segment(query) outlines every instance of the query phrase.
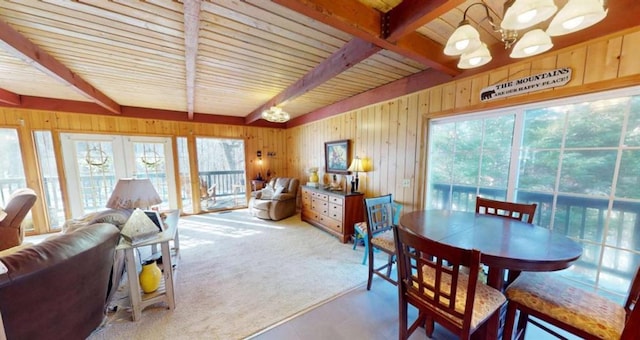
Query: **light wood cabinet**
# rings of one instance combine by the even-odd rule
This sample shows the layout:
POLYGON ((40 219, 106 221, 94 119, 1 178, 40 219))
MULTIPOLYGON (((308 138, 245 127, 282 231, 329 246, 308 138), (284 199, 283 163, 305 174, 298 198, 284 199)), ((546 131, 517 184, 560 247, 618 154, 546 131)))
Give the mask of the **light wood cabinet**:
POLYGON ((302 186, 302 206, 301 219, 337 237, 341 242, 346 243, 354 233, 354 225, 355 223, 364 221, 363 199, 364 195, 361 193, 350 193, 336 192, 315 188, 302 186))

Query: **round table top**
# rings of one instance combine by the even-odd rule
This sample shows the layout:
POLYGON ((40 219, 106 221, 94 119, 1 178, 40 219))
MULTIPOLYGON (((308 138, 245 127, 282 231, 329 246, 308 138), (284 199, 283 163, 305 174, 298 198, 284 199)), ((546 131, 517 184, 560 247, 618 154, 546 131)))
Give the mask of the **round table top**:
POLYGON ((521 271, 551 271, 565 269, 581 256, 582 248, 578 243, 563 235, 554 233, 548 229, 516 220, 497 216, 464 212, 440 210, 425 210, 404 214, 399 221, 401 226, 417 234, 429 239, 453 246, 466 249, 476 249, 481 251, 482 262, 488 266, 521 271))

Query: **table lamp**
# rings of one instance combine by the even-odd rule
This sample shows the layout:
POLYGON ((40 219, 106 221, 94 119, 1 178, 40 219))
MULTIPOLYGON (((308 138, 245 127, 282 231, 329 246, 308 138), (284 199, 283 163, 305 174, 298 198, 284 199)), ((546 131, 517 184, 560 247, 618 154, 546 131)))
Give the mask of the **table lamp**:
POLYGON ((121 178, 123 179, 119 179, 106 205, 107 208, 118 209, 126 209, 128 210, 138 208, 147 209, 152 206, 161 203, 162 200, 149 179, 121 178))
POLYGON ((149 179, 142 179, 124 178, 119 180, 107 203, 106 207, 114 209, 121 209, 128 210, 135 209, 130 217, 121 230, 121 234, 125 239, 133 244, 140 242, 154 236, 161 230, 156 225, 141 209, 147 209, 152 206, 161 203, 162 200, 149 179))
POLYGON ((352 162, 347 171, 351 172, 355 172, 355 177, 352 178, 351 185, 351 192, 354 193, 358 192, 359 179, 358 174, 360 172, 366 172, 363 162, 359 157, 355 157, 352 161, 352 162))

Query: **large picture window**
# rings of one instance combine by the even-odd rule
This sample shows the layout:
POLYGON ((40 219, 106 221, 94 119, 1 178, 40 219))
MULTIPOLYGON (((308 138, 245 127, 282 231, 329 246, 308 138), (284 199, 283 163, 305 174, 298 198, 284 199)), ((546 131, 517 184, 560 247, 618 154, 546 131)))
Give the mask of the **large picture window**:
POLYGON ((471 211, 475 210, 475 200, 478 195, 496 199, 539 204, 534 223, 572 238, 583 245, 583 254, 574 266, 562 274, 579 284, 584 284, 623 297, 640 261, 640 154, 640 88, 626 90, 514 108, 507 111, 485 113, 430 121, 429 135, 427 208, 471 211))

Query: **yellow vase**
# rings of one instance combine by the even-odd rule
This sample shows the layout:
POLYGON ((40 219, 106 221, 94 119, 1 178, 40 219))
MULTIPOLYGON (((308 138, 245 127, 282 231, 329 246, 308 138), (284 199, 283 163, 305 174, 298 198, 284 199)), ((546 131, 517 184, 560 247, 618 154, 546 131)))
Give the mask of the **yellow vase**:
POLYGON ((139 275, 139 279, 140 285, 144 293, 151 293, 155 291, 159 288, 162 277, 162 273, 160 269, 156 264, 155 260, 150 260, 143 263, 141 271, 139 275))
POLYGON ((312 172, 309 178, 309 181, 313 183, 315 183, 319 182, 319 178, 317 172, 312 172))

